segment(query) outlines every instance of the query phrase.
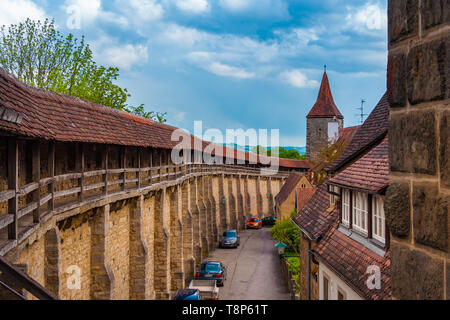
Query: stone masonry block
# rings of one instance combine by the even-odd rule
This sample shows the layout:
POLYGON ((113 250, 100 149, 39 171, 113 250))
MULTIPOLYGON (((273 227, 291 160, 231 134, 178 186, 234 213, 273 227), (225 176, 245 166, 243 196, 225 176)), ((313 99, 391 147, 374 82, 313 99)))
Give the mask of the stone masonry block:
POLYGON ((388 7, 388 15, 389 19, 388 24, 388 31, 390 45, 396 42, 418 34, 419 22, 419 0, 390 0, 388 7))
POLYGON ((393 54, 389 55, 388 64, 387 78, 388 98, 390 106, 395 108, 400 107, 405 107, 407 99, 406 82, 407 75, 406 64, 406 55, 402 53, 398 54, 393 54))
POLYGON ((450 188, 450 163, 449 159, 450 155, 450 111, 446 111, 441 115, 440 126, 440 170, 441 186, 448 188, 450 188))
POLYGON ((408 75, 408 95, 410 103, 414 105, 420 103, 445 99, 450 97, 450 86, 447 84, 450 80, 450 37, 446 37, 432 42, 419 45, 411 49, 407 59, 408 75))
POLYGON ((422 0, 421 7, 422 26, 425 30, 436 26, 442 24, 450 22, 450 0, 422 0))
POLYGON ((420 251, 411 249, 403 245, 393 243, 391 246, 391 273, 392 291, 393 295, 396 299, 415 300, 434 300, 443 299, 444 291, 444 271, 443 260, 431 257, 420 251))
POLYGON ((413 184, 413 213, 414 233, 415 241, 419 243, 439 249, 447 252, 449 251, 448 216, 448 209, 450 202, 450 197, 439 194, 439 192, 437 184, 426 184, 413 184))
POLYGON ((394 171, 435 175, 437 172, 437 161, 436 156, 437 148, 436 125, 435 115, 433 111, 425 112, 413 112, 407 115, 393 115, 389 123, 390 162, 391 170, 394 171))
POLYGON ((409 184, 405 183, 401 183, 393 182, 389 187, 386 193, 385 200, 385 213, 389 228, 390 232, 394 235, 401 238, 408 237, 410 233, 410 191, 409 184))

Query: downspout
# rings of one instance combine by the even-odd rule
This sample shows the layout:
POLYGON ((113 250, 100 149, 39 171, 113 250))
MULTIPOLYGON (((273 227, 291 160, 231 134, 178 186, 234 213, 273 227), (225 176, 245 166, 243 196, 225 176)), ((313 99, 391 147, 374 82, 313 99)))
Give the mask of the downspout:
POLYGON ((310 253, 311 247, 311 243, 312 242, 308 241, 308 251, 307 268, 307 275, 308 273, 307 280, 307 300, 311 300, 311 294, 310 290, 311 284, 310 286, 311 280, 311 267, 310 263, 311 257, 311 251, 310 253))

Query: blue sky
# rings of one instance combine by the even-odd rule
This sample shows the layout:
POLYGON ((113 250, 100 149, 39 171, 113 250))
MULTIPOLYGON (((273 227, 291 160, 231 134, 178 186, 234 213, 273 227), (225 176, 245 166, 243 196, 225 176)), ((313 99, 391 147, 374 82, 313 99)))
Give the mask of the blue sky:
POLYGON ((101 64, 118 66, 122 72, 118 82, 133 94, 130 102, 136 105, 144 103, 147 109, 168 113, 168 123, 192 131, 195 120, 203 120, 203 128, 232 129, 280 129, 281 144, 287 146, 305 146, 306 116, 316 100, 324 64, 328 66, 328 73, 336 104, 344 115, 346 126, 359 124, 360 119, 356 115, 362 97, 366 100, 366 112, 370 112, 386 90, 387 35, 386 0, 142 0, 1 0, 0 5, 0 24, 16 23, 28 17, 35 19, 54 18, 59 29, 64 33, 72 33, 79 37, 83 34, 94 51, 96 60, 101 64))

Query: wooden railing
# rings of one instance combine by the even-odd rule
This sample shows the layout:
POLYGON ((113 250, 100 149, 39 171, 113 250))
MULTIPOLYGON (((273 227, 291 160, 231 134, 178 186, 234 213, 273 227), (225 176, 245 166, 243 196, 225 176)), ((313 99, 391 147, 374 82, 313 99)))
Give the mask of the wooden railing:
MULTIPOLYGON (((143 190, 152 188, 156 185, 173 181, 188 179, 193 176, 216 174, 227 174, 257 176, 261 176, 261 168, 236 165, 213 165, 194 163, 141 168, 140 155, 138 162, 138 168, 126 168, 125 156, 122 157, 122 168, 108 168, 108 152, 104 153, 102 161, 104 167, 100 170, 86 171, 83 151, 78 162, 78 172, 55 176, 55 150, 54 143, 49 143, 48 172, 48 177, 40 179, 40 156, 38 147, 33 148, 32 182, 24 186, 18 187, 18 170, 19 164, 17 143, 10 142, 8 149, 8 190, 0 192, 0 202, 8 200, 8 213, 0 217, 0 234, 4 234, 3 241, 0 237, 0 257, 9 251, 35 231, 40 225, 54 215, 70 210, 87 203, 97 201, 108 196, 128 192, 132 190, 143 190), (56 186, 66 182, 70 187, 56 191, 56 186), (19 198, 28 199, 19 209, 19 198), (43 194, 40 189, 47 188, 47 192, 43 194), (87 179, 94 180, 89 184, 87 179)), ((277 178, 284 178, 289 174, 285 172, 277 172, 270 177, 277 178)))
POLYGON ((9 300, 27 300, 24 291, 26 291, 38 299, 43 300, 56 300, 59 298, 50 291, 42 286, 37 282, 19 269, 11 264, 5 259, 0 256, 0 300, 4 299, 9 300))

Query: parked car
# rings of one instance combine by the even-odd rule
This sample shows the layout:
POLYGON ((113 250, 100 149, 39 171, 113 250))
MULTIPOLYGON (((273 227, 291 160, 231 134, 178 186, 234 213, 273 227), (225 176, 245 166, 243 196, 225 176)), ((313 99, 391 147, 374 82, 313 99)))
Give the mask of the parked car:
POLYGON ((251 218, 250 217, 247 223, 247 229, 261 229, 262 227, 262 220, 258 218, 254 217, 251 218))
POLYGON ((174 298, 174 300, 201 300, 200 294, 200 290, 198 289, 193 289, 189 288, 191 289, 179 289, 176 294, 174 298))
POLYGON ((236 230, 228 230, 224 232, 223 233, 220 239, 219 246, 221 248, 237 248, 240 244, 240 236, 238 235, 236 230))
POLYGON ((198 290, 199 292, 199 296, 200 300, 218 300, 219 294, 219 289, 215 280, 205 280, 195 279, 191 281, 190 280, 189 289, 198 290))
POLYGON ((262 225, 265 226, 274 226, 276 224, 276 220, 277 220, 275 216, 272 216, 264 218, 262 220, 262 225))
POLYGON ((214 280, 217 282, 217 286, 223 286, 226 279, 227 273, 227 269, 225 265, 224 265, 220 262, 205 262, 201 264, 200 268, 195 274, 195 279, 206 280, 214 280))

